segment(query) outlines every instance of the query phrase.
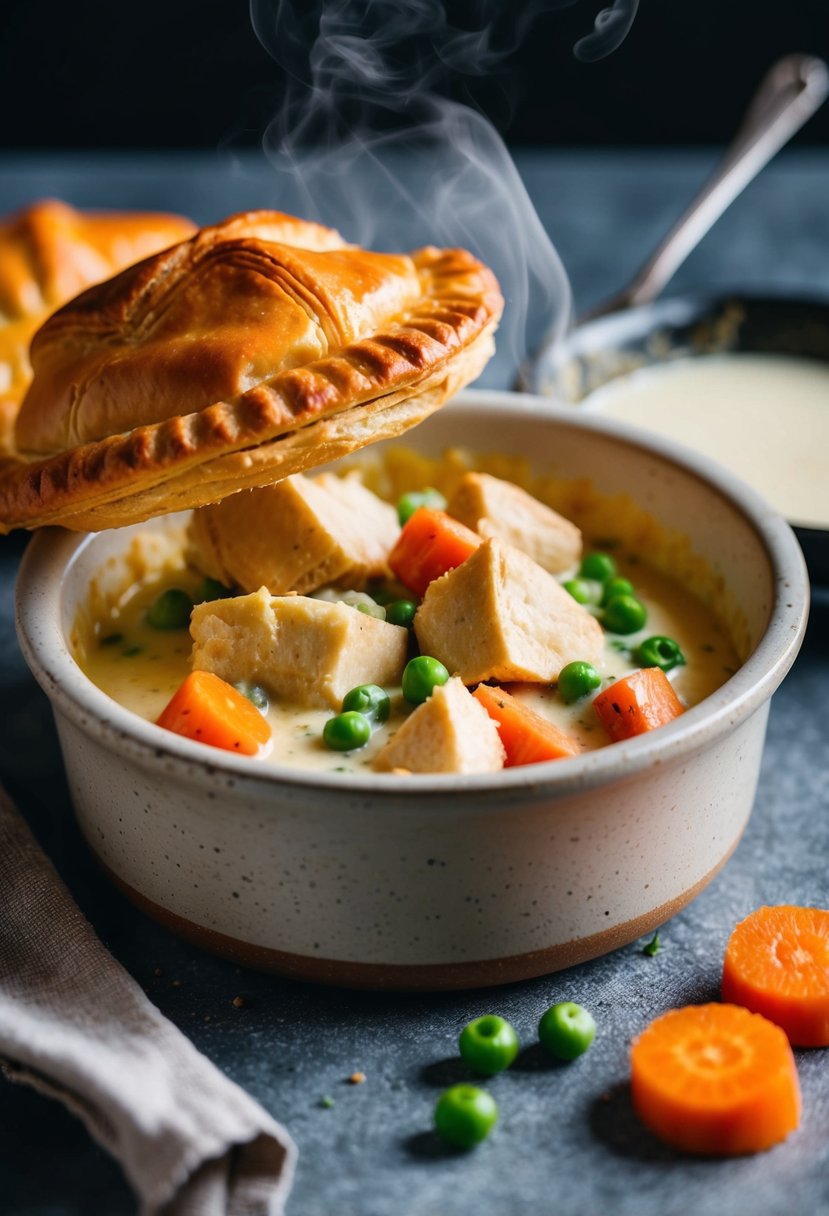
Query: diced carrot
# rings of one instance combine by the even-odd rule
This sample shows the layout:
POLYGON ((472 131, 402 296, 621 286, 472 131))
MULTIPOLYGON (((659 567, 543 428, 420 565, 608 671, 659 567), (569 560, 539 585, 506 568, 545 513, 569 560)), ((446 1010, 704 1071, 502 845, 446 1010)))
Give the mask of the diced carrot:
POLYGON ((723 999, 743 1006, 771 1020, 784 1030, 793 1045, 808 1047, 829 1046, 829 911, 815 908, 785 905, 759 908, 739 923, 732 933, 726 949, 722 981, 723 999))
POLYGON ((605 731, 614 742, 633 737, 666 724, 684 712, 684 708, 666 675, 659 667, 639 669, 617 681, 594 698, 593 707, 605 731))
POLYGON ((430 582, 458 566, 480 545, 481 540, 476 533, 443 511, 421 506, 412 515, 403 528, 388 558, 389 566, 403 584, 420 597, 424 594, 430 582))
POLYGON ((761 1016, 734 1005, 713 1003, 672 1010, 655 1019, 631 1046, 631 1087, 634 1110, 653 1133, 667 1143, 691 1153, 727 1156, 763 1151, 782 1140, 799 1125, 801 1104, 798 1077, 790 1044, 781 1029, 761 1016))
POLYGON ((253 704, 232 686, 210 672, 196 669, 186 678, 156 721, 159 726, 190 739, 240 754, 256 755, 271 736, 271 728, 266 720, 253 704))
POLYGON ((506 754, 506 767, 514 767, 578 755, 582 750, 578 741, 501 688, 479 684, 472 694, 496 723, 506 754))

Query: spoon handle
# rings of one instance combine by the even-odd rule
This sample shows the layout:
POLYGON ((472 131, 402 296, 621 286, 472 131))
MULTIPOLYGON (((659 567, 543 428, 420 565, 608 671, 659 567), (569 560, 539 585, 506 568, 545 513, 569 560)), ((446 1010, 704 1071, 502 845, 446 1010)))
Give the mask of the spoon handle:
POLYGON ((578 320, 585 321, 628 307, 646 304, 657 297, 684 261, 726 209, 755 176, 817 110, 829 94, 829 70, 822 60, 809 55, 793 54, 780 59, 764 77, 731 144, 713 174, 627 287, 583 314, 578 320))

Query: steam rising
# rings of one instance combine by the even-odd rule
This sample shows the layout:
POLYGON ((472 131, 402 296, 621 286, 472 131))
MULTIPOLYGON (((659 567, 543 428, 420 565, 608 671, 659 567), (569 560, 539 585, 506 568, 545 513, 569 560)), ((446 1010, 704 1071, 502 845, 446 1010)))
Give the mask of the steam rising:
MULTIPOLYGON (((570 314, 570 289, 562 264, 542 226, 504 144, 492 124, 476 110, 444 94, 462 79, 496 72, 504 57, 522 38, 538 4, 510 27, 497 0, 479 0, 477 11, 489 19, 473 30, 450 24, 441 0, 326 0, 319 6, 298 0, 251 0, 252 23, 261 42, 281 67, 288 85, 279 110, 264 135, 265 151, 278 173, 276 206, 339 228, 347 238, 380 249, 413 249, 426 244, 467 247, 494 269, 508 302, 499 340, 508 342, 516 364, 545 332, 564 329, 570 314)), ((578 44, 581 57, 594 58, 625 36, 639 0, 617 0, 597 18, 595 31, 578 44)), ((576 0, 540 0, 541 7, 567 7, 576 0)))
POLYGON ((613 5, 600 11, 595 20, 593 32, 577 42, 574 51, 575 55, 584 62, 592 62, 605 57, 619 47, 630 30, 638 10, 640 0, 613 0, 613 5))

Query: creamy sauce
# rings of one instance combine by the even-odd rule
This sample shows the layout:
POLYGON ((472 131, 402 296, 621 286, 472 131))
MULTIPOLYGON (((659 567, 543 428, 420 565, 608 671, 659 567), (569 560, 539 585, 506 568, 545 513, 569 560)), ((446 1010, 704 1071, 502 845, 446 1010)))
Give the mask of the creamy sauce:
MULTIPOLYGON (((190 670, 191 641, 185 629, 165 631, 154 629, 146 622, 147 609, 160 592, 175 585, 194 595, 202 577, 184 567, 138 585, 90 625, 78 653, 79 662, 92 681, 117 702, 149 721, 155 721, 190 670)), ((721 685, 738 666, 732 644, 712 612, 672 580, 640 563, 635 556, 614 551, 622 575, 629 578, 649 611, 645 629, 624 638, 607 634, 602 669, 604 687, 637 667, 629 651, 647 636, 666 635, 678 642, 687 660, 687 666, 677 668, 668 676, 685 704, 694 705, 721 685)), ((322 728, 334 711, 271 702, 266 714, 274 735, 269 753, 252 762, 326 771, 358 772, 370 767, 374 757, 410 710, 398 688, 389 690, 393 708, 388 722, 378 729, 364 748, 348 753, 331 752, 322 741, 322 728)), ((592 711, 589 697, 574 705, 565 705, 550 685, 512 685, 509 690, 577 738, 588 751, 609 743, 592 711)))
POLYGON ((584 408, 644 426, 687 445, 719 461, 762 493, 789 521, 804 526, 829 528, 829 365, 818 361, 771 355, 736 353, 685 359, 641 370, 613 381, 586 398, 584 408))

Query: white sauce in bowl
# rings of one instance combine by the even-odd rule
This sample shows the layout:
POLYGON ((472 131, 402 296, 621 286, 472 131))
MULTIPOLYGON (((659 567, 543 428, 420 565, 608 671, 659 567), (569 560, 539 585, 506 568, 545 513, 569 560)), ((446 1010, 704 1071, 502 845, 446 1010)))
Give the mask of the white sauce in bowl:
POLYGON ((805 527, 829 528, 829 363, 776 355, 735 353, 683 359, 644 369, 610 382, 586 398, 583 408, 638 424, 685 444, 717 460, 757 489, 791 522, 805 527))
MULTIPOLYGON (((105 618, 96 620, 94 633, 88 632, 76 657, 89 678, 114 700, 148 721, 155 721, 190 670, 191 639, 186 629, 154 630, 146 620, 146 610, 161 590, 174 586, 194 592, 202 577, 183 567, 160 578, 137 584, 105 618)), ((702 604, 689 590, 622 550, 615 552, 621 574, 631 579, 649 614, 645 628, 624 638, 608 634, 600 669, 605 687, 640 666, 627 651, 649 636, 666 634, 678 643, 688 662, 670 672, 670 679, 680 698, 688 705, 697 704, 727 680, 739 664, 730 640, 711 610, 702 604)), ((271 700, 266 714, 272 731, 272 747, 255 761, 308 770, 354 772, 370 767, 375 755, 410 711, 398 688, 388 688, 392 704, 391 717, 363 749, 344 753, 333 752, 322 742, 322 729, 335 710, 303 707, 271 700)), ((592 696, 568 706, 550 685, 508 685, 512 693, 578 740, 585 751, 610 744, 592 709, 592 696)))

